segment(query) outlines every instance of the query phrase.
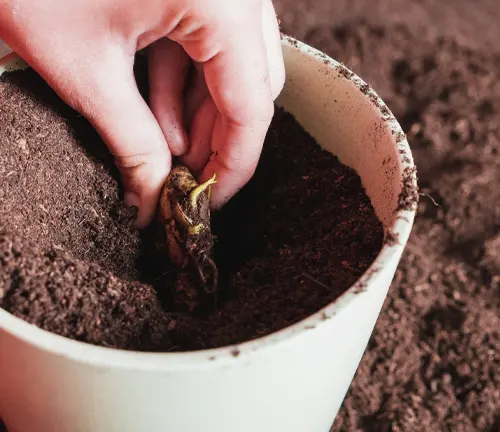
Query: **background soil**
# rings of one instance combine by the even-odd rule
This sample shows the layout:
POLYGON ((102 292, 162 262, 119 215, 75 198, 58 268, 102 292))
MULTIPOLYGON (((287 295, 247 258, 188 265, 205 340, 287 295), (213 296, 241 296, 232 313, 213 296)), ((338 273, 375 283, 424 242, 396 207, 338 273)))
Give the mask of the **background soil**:
POLYGON ((412 236, 369 345, 332 431, 500 431, 500 216, 500 58, 498 49, 500 12, 497 1, 437 0, 278 0, 276 4, 284 32, 294 35, 343 62, 370 83, 386 101, 405 129, 418 167, 421 192, 429 195, 438 203, 437 207, 429 197, 423 196, 412 236))

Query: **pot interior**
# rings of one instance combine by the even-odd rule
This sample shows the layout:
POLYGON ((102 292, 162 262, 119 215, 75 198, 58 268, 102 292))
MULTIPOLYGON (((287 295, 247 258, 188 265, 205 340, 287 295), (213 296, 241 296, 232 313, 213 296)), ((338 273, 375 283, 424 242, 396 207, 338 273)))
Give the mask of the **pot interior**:
MULTIPOLYGON (((284 89, 276 103, 295 116, 301 124, 318 142, 322 147, 337 156, 341 162, 357 171, 360 177, 377 215, 387 231, 394 222, 397 215, 398 200, 402 189, 402 176, 404 168, 401 155, 408 150, 398 124, 387 108, 370 87, 341 65, 310 48, 297 43, 284 44, 284 54, 287 65, 287 80, 284 89), (303 51, 308 51, 314 55, 304 56, 303 51), (394 143, 401 144, 401 149, 394 143)), ((407 158, 411 165, 411 154, 407 158)))

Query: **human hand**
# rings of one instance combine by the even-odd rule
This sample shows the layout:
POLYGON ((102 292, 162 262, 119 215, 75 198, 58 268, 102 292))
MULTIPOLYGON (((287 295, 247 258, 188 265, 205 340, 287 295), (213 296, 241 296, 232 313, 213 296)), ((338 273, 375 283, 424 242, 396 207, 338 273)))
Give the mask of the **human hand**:
POLYGON ((212 206, 219 207, 237 192, 253 175, 273 113, 273 101, 281 90, 284 80, 284 70, 278 25, 271 0, 72 0, 0 0, 0 36, 44 78, 65 102, 84 115, 98 131, 114 156, 124 183, 126 204, 139 207, 138 226, 145 227, 153 217, 162 185, 171 168, 171 156, 177 156, 204 181, 216 173, 218 182, 212 190, 212 206), (132 73, 135 52, 149 45, 150 109, 140 96, 132 73), (197 66, 193 84, 188 91, 184 92, 186 76, 191 62, 197 66))

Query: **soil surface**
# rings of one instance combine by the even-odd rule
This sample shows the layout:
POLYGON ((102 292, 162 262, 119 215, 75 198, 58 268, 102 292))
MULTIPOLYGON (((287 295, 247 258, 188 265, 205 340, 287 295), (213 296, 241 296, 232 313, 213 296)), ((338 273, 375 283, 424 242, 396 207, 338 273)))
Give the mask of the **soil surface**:
MULTIPOLYGON (((135 212, 121 205, 118 177, 108 153, 91 127, 83 118, 63 104, 32 70, 5 75, 0 81, 0 140, 2 144, 0 192, 2 197, 0 217, 0 306, 19 317, 60 335, 104 346, 153 351, 177 351, 210 348, 242 342, 278 330, 312 314, 332 301, 359 278, 379 252, 383 241, 383 231, 357 175, 317 145, 289 114, 277 111, 265 143, 262 157, 252 181, 219 212, 213 214, 213 229, 216 236, 215 260, 219 268, 219 292, 210 313, 195 317, 172 307, 173 272, 167 257, 152 246, 165 235, 158 232, 156 224, 141 234, 131 226, 135 212)), ((143 61, 137 65, 138 76, 144 76, 143 61)))
POLYGON ((463 0, 321 0, 279 0, 277 4, 284 31, 300 38, 346 64, 371 84, 387 103, 406 131, 417 165, 422 196, 413 234, 366 352, 341 410, 331 432, 349 431, 446 431, 500 431, 500 234, 500 56, 496 44, 500 37, 498 1, 490 0, 471 2, 463 0))

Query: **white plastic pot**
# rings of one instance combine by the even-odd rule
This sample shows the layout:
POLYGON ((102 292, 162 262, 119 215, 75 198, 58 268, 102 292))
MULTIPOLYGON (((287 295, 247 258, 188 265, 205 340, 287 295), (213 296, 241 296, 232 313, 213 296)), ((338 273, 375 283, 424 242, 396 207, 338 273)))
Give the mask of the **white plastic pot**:
POLYGON ((0 310, 0 413, 10 432, 272 432, 327 432, 339 409, 370 337, 410 232, 415 209, 397 209, 403 184, 417 186, 412 157, 404 135, 395 119, 383 103, 365 83, 340 64, 302 43, 286 37, 283 42, 287 74, 286 86, 278 102, 297 117, 301 124, 326 148, 358 172, 379 218, 393 241, 387 242, 371 267, 358 282, 336 301, 305 320, 271 335, 236 346, 190 353, 142 353, 103 348, 74 341, 44 331, 0 310))

